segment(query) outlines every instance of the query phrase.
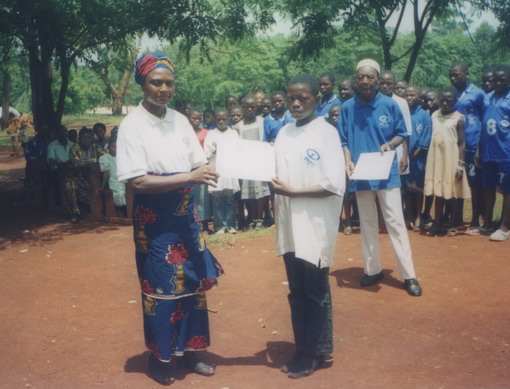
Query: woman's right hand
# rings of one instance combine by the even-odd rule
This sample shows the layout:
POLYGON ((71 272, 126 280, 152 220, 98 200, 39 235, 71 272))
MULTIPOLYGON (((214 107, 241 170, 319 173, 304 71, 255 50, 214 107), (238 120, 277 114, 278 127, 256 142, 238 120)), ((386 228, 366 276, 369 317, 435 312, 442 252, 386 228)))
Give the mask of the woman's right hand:
POLYGON ((355 165, 354 164, 352 161, 348 161, 346 164, 346 170, 347 174, 349 177, 350 178, 354 172, 355 165))
POLYGON ((215 167, 210 165, 203 165, 198 168, 190 172, 191 180, 193 184, 207 184, 215 187, 218 180, 219 174, 215 171, 215 167))

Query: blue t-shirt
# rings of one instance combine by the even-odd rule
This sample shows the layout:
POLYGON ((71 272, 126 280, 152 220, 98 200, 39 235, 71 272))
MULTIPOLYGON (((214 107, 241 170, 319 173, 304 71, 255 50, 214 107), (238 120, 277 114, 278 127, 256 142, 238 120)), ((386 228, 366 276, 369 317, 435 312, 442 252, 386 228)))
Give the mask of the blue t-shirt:
POLYGON ((322 103, 322 98, 317 105, 316 110, 316 115, 319 116, 324 116, 329 117, 329 111, 333 105, 342 105, 341 101, 338 98, 334 93, 326 102, 322 103))
POLYGON ((483 123, 481 139, 481 157, 483 162, 510 162, 510 88, 504 96, 499 98, 492 92, 487 95, 484 102, 484 108, 483 123))
MULTIPOLYGON (((352 156, 352 161, 356 164, 361 153, 374 152, 379 152, 382 145, 388 142, 395 136, 399 136, 405 139, 408 135, 402 113, 397 103, 391 98, 377 92, 375 98, 366 104, 360 101, 357 96, 345 102, 342 108, 339 121, 342 146, 348 148, 352 156)), ((398 168, 397 158, 395 158, 390 173, 390 177, 386 180, 350 180, 349 189, 352 192, 364 190, 370 190, 389 189, 401 186, 400 176, 398 168)))
MULTIPOLYGON (((409 145, 408 150, 410 157, 419 148, 423 150, 428 150, 431 141, 432 125, 430 114, 427 111, 423 110, 421 106, 417 106, 416 108, 410 110, 412 126, 413 129, 412 134, 409 139, 409 145)), ((424 170, 427 156, 427 152, 421 152, 414 160, 415 163, 418 169, 424 170)))
POLYGON ((467 86, 464 90, 457 93, 457 98, 458 100, 454 108, 459 112, 464 115, 465 123, 465 132, 466 152, 475 153, 480 139, 481 128, 481 124, 485 94, 481 89, 468 82, 467 86))
POLYGON ((272 112, 264 119, 264 132, 263 141, 268 142, 275 142, 276 137, 279 131, 285 124, 289 123, 294 122, 294 120, 291 115, 289 111, 287 110, 281 119, 272 112))

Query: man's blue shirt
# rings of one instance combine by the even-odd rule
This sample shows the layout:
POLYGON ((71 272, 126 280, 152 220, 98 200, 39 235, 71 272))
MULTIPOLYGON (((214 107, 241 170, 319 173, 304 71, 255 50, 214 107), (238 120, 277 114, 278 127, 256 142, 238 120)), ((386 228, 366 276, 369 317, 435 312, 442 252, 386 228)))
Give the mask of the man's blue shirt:
MULTIPOLYGON (((378 92, 372 101, 364 104, 357 96, 345 102, 342 108, 340 116, 340 132, 343 147, 349 147, 353 163, 356 164, 361 153, 379 152, 382 145, 388 142, 395 136, 399 136, 405 139, 408 135, 402 113, 397 103, 391 98, 378 92)), ((402 186, 396 157, 392 165, 390 176, 387 180, 351 180, 349 190, 352 192, 364 190, 370 190, 389 189, 402 186)))

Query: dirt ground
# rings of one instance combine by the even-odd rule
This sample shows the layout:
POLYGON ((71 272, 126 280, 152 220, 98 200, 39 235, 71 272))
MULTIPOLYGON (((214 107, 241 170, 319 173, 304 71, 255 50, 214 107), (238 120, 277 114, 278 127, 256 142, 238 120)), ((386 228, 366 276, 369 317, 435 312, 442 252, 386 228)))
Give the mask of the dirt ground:
MULTIPOLYGON (((359 234, 339 236, 335 263, 330 272, 334 309, 334 365, 301 380, 291 380, 278 369, 294 352, 287 297, 287 284, 282 261, 274 255, 274 231, 254 237, 238 236, 230 238, 224 247, 211 249, 226 269, 218 288, 208 293, 213 344, 204 356, 218 367, 216 376, 207 378, 179 370, 173 388, 233 389, 286 388, 362 389, 381 388, 419 389, 438 388, 510 388, 510 262, 510 242, 494 243, 483 237, 432 238, 410 233, 417 273, 424 290, 423 297, 408 296, 398 276, 391 246, 386 235, 380 237, 386 278, 378 286, 359 288, 359 280, 363 273, 359 234)), ((0 388, 74 388, 156 388, 161 387, 147 376, 147 354, 143 345, 140 293, 136 275, 131 227, 90 222, 72 225, 61 216, 25 207, 22 189, 23 160, 11 157, 3 150, 0 159, 0 388)))

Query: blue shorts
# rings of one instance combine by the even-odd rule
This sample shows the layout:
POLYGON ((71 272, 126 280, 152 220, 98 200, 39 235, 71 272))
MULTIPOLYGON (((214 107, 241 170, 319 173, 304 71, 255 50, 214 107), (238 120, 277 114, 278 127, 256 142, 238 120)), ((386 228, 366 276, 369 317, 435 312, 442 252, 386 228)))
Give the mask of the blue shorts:
POLYGON ((466 170, 468 182, 470 186, 477 186, 482 185, 482 173, 480 167, 475 166, 475 152, 465 152, 465 158, 466 170))
POLYGON ((415 159, 413 159, 410 163, 410 173, 408 176, 408 181, 407 179, 408 184, 412 184, 418 188, 423 189, 424 187, 425 172, 424 165, 415 159))
POLYGON ((495 188, 499 186, 503 192, 510 193, 510 162, 482 162, 482 171, 483 187, 487 189, 491 189, 495 188))

